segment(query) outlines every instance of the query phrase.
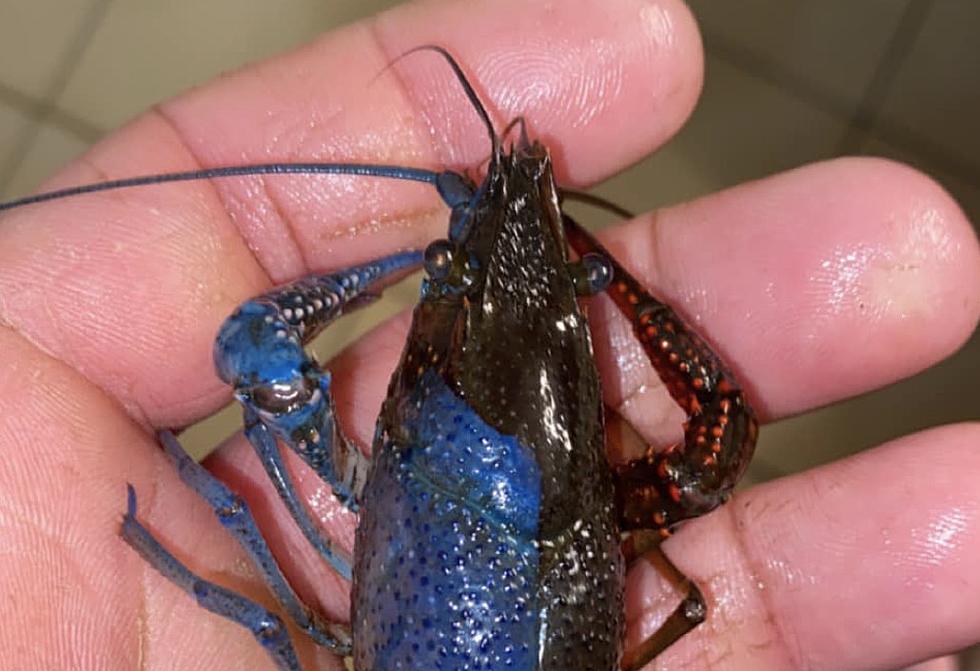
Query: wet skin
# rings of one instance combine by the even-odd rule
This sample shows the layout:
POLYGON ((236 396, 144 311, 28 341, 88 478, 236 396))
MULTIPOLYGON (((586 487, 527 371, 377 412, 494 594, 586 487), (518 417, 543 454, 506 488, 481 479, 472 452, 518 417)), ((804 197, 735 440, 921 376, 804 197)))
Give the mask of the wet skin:
MULTIPOLYGON (((312 269, 337 268, 445 235, 445 213, 427 191, 271 180, 258 193, 254 182, 178 187, 48 206, 5 216, 0 230, 0 404, 7 410, 0 419, 2 510, 0 582, 14 604, 0 633, 0 646, 12 668, 63 668, 98 656, 107 668, 189 669, 227 667, 270 668, 264 652, 236 626, 217 621, 151 571, 116 536, 127 481, 145 494, 146 522, 186 558, 224 583, 265 599, 235 546, 200 503, 187 495, 154 444, 153 429, 186 425, 226 403, 228 391, 210 371, 211 344, 220 323, 243 300, 312 269)), ((138 121, 58 177, 58 185, 267 158, 270 145, 297 160, 315 151, 338 158, 409 158, 433 165, 478 163, 487 153, 484 134, 467 126, 473 112, 454 96, 455 84, 405 69, 402 87, 363 86, 392 56, 420 43, 444 43, 480 77, 502 120, 524 113, 557 154, 559 182, 579 187, 599 181, 658 147, 680 126, 694 104, 700 84, 700 45, 688 11, 676 2, 575 3, 559 22, 542 4, 495 4, 404 6, 371 25, 328 37, 312 47, 202 89, 138 121), (623 46, 615 51, 572 51, 562 63, 533 58, 529 46, 555 49, 585 39, 623 46), (610 71, 621 76, 622 87, 580 86, 608 81, 610 71), (371 137, 374 144, 353 147, 351 137, 371 137), (431 127, 451 130, 432 141, 431 127)), ((944 359, 970 337, 980 312, 980 251, 963 213, 935 183, 913 170, 884 161, 854 159, 820 163, 644 216, 606 232, 605 242, 647 285, 656 287, 693 318, 748 385, 764 422, 795 414, 894 382, 944 359)), ((980 637, 980 600, 976 425, 956 425, 901 438, 854 458, 747 491, 725 509, 685 527, 665 547, 687 572, 709 586, 716 617, 660 659, 663 668, 760 669, 891 669, 967 645, 980 637)), ((249 497, 306 593, 337 617, 347 617, 348 588, 310 559, 260 481, 261 470, 238 436, 208 465, 249 497)), ((379 406, 409 327, 403 317, 385 325, 332 363, 343 420, 360 445, 370 445, 379 406)), ((605 401, 656 434, 656 418, 669 406, 622 322, 600 306, 591 312, 605 401)), ((628 638, 635 641, 665 609, 656 575, 645 569, 627 577, 628 638)), ((337 512, 321 485, 306 476, 300 486, 327 530, 351 545, 354 519, 337 512)), ((304 645, 301 653, 310 668, 339 669, 338 663, 304 645)))
POLYGON ((450 245, 453 267, 443 279, 427 278, 402 358, 383 406, 355 549, 357 562, 352 596, 356 668, 397 668, 396 663, 436 669, 576 670, 618 668, 625 625, 623 603, 624 569, 613 497, 612 473, 606 461, 601 396, 587 323, 579 305, 549 158, 539 144, 491 162, 485 193, 463 238, 450 245))

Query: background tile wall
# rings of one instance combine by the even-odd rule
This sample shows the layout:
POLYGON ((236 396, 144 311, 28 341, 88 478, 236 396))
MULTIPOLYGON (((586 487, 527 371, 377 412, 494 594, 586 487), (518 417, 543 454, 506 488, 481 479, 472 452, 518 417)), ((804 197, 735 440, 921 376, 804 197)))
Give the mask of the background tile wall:
MULTIPOLYGON (((637 211, 675 202, 805 163, 845 154, 874 154, 900 159, 933 175, 954 195, 975 223, 980 213, 980 68, 975 38, 980 21, 980 4, 969 0, 825 0, 809 3, 780 0, 693 0, 691 4, 702 26, 707 53, 704 96, 688 125, 663 150, 598 188, 597 192, 637 211)), ((23 195, 110 130, 154 103, 220 73, 300 43, 332 27, 396 4, 393 0, 291 0, 271 4, 266 0, 171 0, 164 2, 128 0, 11 0, 0 6, 0 198, 23 195)), ((890 388, 766 428, 749 480, 764 480, 826 462, 908 432, 944 422, 980 418, 980 402, 975 383, 980 377, 980 335, 976 335, 958 354, 937 367, 890 388)), ((317 347, 322 359, 339 350, 384 317, 411 301, 416 289, 405 283, 371 310, 348 318, 317 347)), ((237 427, 238 413, 231 409, 191 430, 185 440, 200 452, 237 427)), ((962 669, 980 670, 980 655, 966 653, 962 669)))

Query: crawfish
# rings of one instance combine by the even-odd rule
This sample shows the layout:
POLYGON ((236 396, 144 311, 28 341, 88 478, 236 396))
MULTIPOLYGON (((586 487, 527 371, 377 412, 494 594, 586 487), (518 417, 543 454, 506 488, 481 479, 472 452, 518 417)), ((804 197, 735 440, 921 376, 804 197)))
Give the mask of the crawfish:
MULTIPOLYGON (((450 210, 448 236, 419 251, 402 252, 347 270, 302 279, 244 303, 221 327, 214 350, 217 371, 244 407, 245 432, 299 528, 332 568, 353 581, 351 625, 328 622, 303 604, 289 585, 243 500, 187 456, 171 432, 161 433, 161 442, 187 484, 205 499, 250 555, 287 614, 318 643, 352 660, 357 671, 404 669, 567 671, 638 669, 703 620, 707 609, 701 591, 660 553, 660 564, 685 591, 684 599, 655 634, 624 655, 624 576, 629 564, 653 553, 678 523, 711 510, 724 501, 750 460, 758 429, 753 413, 731 373, 673 309, 650 294, 583 228, 562 210, 562 199, 577 195, 557 188, 547 148, 522 133, 506 151, 481 102, 454 59, 440 47, 422 47, 444 56, 488 129, 492 150, 485 176, 478 184, 461 173, 369 164, 270 164, 141 177, 62 190, 0 205, 1 209, 94 191, 170 181, 287 172, 340 173, 419 181, 434 185, 450 210), (304 345, 336 318, 376 294, 386 282, 421 265, 426 273, 406 344, 378 420, 370 461, 344 436, 336 420, 330 378, 304 350, 304 345), (606 291, 629 321, 672 396, 688 415, 682 443, 613 466, 607 461, 600 384, 581 298, 606 291), (361 514, 352 558, 321 534, 298 497, 278 443, 294 451, 325 481, 342 503, 361 514)), ((201 605, 250 629, 282 671, 301 668, 281 618, 248 599, 198 577, 162 546, 137 519, 136 493, 130 488, 121 536, 160 572, 194 596, 201 605)))

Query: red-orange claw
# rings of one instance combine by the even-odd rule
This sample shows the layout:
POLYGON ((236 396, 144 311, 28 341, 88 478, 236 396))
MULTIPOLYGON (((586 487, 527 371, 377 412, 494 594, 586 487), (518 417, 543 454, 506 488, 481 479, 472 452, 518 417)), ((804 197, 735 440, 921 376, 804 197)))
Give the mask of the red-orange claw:
POLYGON ((644 528, 658 514, 671 524, 706 513, 724 501, 746 468, 754 449, 757 432, 757 421, 732 374, 708 345, 673 309, 653 296, 633 277, 587 232, 567 216, 565 222, 569 242, 577 254, 597 253, 606 256, 612 268, 614 280, 607 291, 619 310, 629 319, 654 368, 672 397, 687 414, 684 443, 679 448, 666 451, 651 461, 648 457, 632 461, 616 469, 617 500, 624 529, 644 528))

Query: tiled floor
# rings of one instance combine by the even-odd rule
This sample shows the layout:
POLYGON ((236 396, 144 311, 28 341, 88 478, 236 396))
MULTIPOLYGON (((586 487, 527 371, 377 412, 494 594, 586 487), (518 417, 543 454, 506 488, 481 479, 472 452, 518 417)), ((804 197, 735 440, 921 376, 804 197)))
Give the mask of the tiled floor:
MULTIPOLYGON (((637 210, 688 198, 811 161, 850 152, 897 157, 934 175, 955 195, 975 222, 980 218, 980 70, 974 36, 980 15, 980 4, 963 0, 829 0, 791 4, 781 0, 692 0, 702 25, 708 54, 705 94, 689 125, 662 151, 599 188, 600 193, 637 210), (658 184, 652 198, 643 184, 658 184)), ((109 130, 152 103, 234 67, 307 40, 327 28, 395 3, 382 0, 293 0, 287 4, 256 0, 173 0, 158 3, 117 0, 9 0, 0 7, 0 198, 21 195, 109 130)), ((961 419, 980 419, 980 400, 974 382, 980 378, 980 335, 961 352, 938 367, 892 388, 766 428, 752 474, 754 480, 771 478, 842 456, 915 429, 961 419)), ((321 349, 332 353, 411 298, 414 289, 407 286, 370 313, 355 315, 321 349)), ((234 411, 187 434, 190 444, 209 445, 238 422, 234 411)), ((965 668, 980 669, 976 658, 965 668)))

